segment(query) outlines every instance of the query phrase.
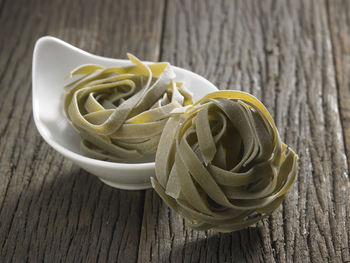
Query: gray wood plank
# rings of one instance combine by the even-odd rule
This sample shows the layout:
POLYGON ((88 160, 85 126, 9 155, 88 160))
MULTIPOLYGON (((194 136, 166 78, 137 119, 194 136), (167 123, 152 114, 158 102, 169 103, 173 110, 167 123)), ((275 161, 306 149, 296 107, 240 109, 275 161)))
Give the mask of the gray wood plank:
MULTIPOLYGON (((343 129, 343 135, 345 146, 345 154, 347 158, 348 168, 350 164, 350 109, 349 105, 350 101, 350 88, 349 90, 350 78, 349 76, 350 72, 350 25, 349 21, 350 17, 349 11, 350 9, 350 5, 349 1, 327 1, 327 9, 331 39, 334 60, 338 97, 338 106, 341 118, 341 122, 343 129)), ((341 232, 347 229, 347 233, 342 233, 340 236, 341 240, 338 243, 338 250, 341 250, 344 255, 342 260, 350 260, 350 231, 349 233, 350 225, 350 203, 346 197, 343 205, 337 207, 337 210, 348 219, 346 220, 340 220, 338 231, 341 232)), ((348 194, 341 190, 338 197, 339 201, 344 195, 348 194)))
POLYGON ((41 139, 34 125, 31 110, 31 65, 32 53, 35 41, 38 37, 48 34, 58 37, 90 52, 106 56, 124 58, 126 52, 131 52, 143 59, 158 60, 163 14, 163 2, 126 0, 116 1, 109 0, 93 1, 46 1, 42 0, 26 1, 17 0, 11 1, 2 0, 0 6, 0 99, 0 262, 7 262, 110 262, 133 262, 137 260, 137 255, 145 192, 117 190, 103 184, 95 177, 83 171, 55 152, 41 139))
POLYGON ((349 236, 350 190, 348 170, 338 98, 345 100, 339 105, 349 111, 349 105, 347 101, 348 87, 346 73, 339 69, 349 60, 341 55, 348 50, 349 25, 348 20, 349 6, 340 1, 331 5, 334 18, 343 20, 339 35, 337 22, 329 22, 326 1, 269 1, 183 1, 168 1, 161 59, 196 72, 213 82, 221 89, 236 89, 250 92, 262 100, 274 118, 284 141, 298 152, 300 159, 298 176, 281 207, 267 219, 248 229, 228 234, 215 233, 211 231, 200 232, 189 229, 181 218, 168 208, 153 191, 147 191, 146 196, 138 262, 344 262, 349 261, 349 236), (334 55, 334 45, 338 40, 341 45, 334 55), (339 85, 339 73, 342 78, 344 93, 339 85), (335 33, 331 41, 332 26, 335 33))
POLYGON ((350 99, 350 91, 349 86, 350 82, 350 78, 349 74, 350 70, 350 44, 349 40, 350 34, 350 28, 349 26, 350 16, 349 12, 350 8, 350 3, 347 1, 328 1, 327 6, 328 15, 334 59, 338 92, 338 100, 342 124, 343 126, 343 134, 345 142, 346 154, 348 158, 348 166, 350 163, 350 122, 350 109, 349 105, 350 99))

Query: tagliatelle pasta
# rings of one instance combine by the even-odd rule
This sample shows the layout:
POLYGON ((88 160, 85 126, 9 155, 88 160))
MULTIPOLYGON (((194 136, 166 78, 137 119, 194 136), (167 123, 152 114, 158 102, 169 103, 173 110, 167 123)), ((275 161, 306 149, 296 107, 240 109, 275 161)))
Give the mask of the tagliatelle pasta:
POLYGON ((252 95, 238 91, 219 91, 208 94, 193 105, 191 94, 180 83, 175 81, 175 75, 169 63, 145 64, 132 55, 127 54, 133 66, 118 68, 106 68, 96 65, 83 65, 74 70, 70 76, 81 76, 65 86, 64 110, 70 122, 82 137, 82 149, 86 156, 101 160, 130 162, 148 159, 152 162, 155 151, 155 177, 151 178, 153 188, 169 206, 188 220, 191 227, 200 230, 213 230, 223 232, 236 231, 256 223, 273 212, 281 203, 296 176, 298 158, 294 151, 282 142, 273 120, 264 105, 252 95))
POLYGON ((81 77, 65 86, 64 90, 65 94, 64 105, 66 116, 82 137, 82 150, 87 156, 98 159, 113 161, 131 161, 147 156, 154 156, 162 131, 171 112, 175 109, 192 103, 192 96, 180 83, 175 81, 175 75, 169 63, 156 63, 147 65, 129 53, 128 58, 134 65, 129 67, 111 68, 106 68, 96 65, 83 65, 73 70, 70 77, 77 76, 81 77))
POLYGON ((207 95, 194 105, 189 107, 184 114, 175 114, 168 121, 161 136, 156 156, 156 176, 151 179, 153 188, 169 206, 188 220, 192 228, 203 230, 211 229, 222 232, 227 232, 239 230, 257 222, 274 211, 281 203, 284 196, 296 177, 298 156, 286 144, 282 143, 276 127, 269 113, 262 103, 253 96, 243 92, 235 91, 219 91, 207 95))

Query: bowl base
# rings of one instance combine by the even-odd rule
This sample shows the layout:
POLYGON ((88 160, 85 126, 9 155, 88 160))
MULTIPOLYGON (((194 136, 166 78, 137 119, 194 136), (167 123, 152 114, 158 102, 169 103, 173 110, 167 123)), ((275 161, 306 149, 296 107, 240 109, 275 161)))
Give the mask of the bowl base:
POLYGON ((113 182, 103 179, 102 179, 99 177, 98 177, 102 182, 114 188, 126 190, 143 190, 152 188, 151 183, 149 182, 142 184, 121 184, 113 182))

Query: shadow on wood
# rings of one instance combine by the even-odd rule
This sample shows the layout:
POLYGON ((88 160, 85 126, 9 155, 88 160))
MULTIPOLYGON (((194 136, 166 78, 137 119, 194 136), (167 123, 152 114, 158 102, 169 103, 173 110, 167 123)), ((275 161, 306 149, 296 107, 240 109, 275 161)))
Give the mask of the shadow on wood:
MULTIPOLYGON (((23 185, 22 189, 9 187, 9 191, 19 190, 17 194, 8 195, 3 208, 13 215, 2 220, 0 229, 2 249, 2 256, 10 261, 16 261, 25 258, 31 261, 74 261, 78 260, 87 261, 113 261, 126 259, 136 261, 138 247, 144 195, 143 191, 129 191, 114 189, 100 182, 96 177, 91 175, 75 166, 71 166, 70 162, 63 160, 55 170, 52 166, 45 174, 39 165, 34 168, 33 175, 27 186, 23 185)), ((13 173, 13 181, 17 181, 21 174, 13 173)), ((45 162, 40 162, 45 167, 45 162)), ((56 156, 55 160, 61 160, 56 156)))
MULTIPOLYGON (((191 241, 177 247, 175 246, 170 253, 173 255, 178 255, 179 257, 170 256, 173 258, 182 258, 182 262, 241 262, 248 259, 252 262, 263 262, 263 259, 261 245, 261 233, 259 227, 250 227, 250 228, 230 233, 217 233, 212 231, 208 231, 203 238, 195 241, 191 241)), ((166 257, 160 261, 163 262, 167 262, 166 257)), ((193 232, 197 232, 194 229, 193 232)))

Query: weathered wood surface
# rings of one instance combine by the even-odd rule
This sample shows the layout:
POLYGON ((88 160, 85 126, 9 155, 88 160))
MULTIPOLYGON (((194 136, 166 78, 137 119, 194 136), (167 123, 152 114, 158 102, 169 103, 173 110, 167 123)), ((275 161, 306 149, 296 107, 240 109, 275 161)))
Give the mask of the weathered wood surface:
POLYGON ((31 109, 31 63, 34 44, 38 37, 48 34, 61 38, 90 52, 112 57, 124 57, 127 51, 149 60, 158 60, 163 12, 163 4, 157 4, 153 1, 126 0, 117 2, 112 0, 90 1, 53 1, 37 0, 33 1, 11 0, 0 1, 0 125, 0 154, 0 262, 133 262, 137 261, 139 239, 143 210, 144 192, 117 190, 105 185, 96 178, 81 170, 58 154, 43 142, 34 125, 31 109))
MULTIPOLYGON (((255 227, 229 234, 219 234, 212 232, 199 232, 188 229, 181 218, 168 209, 152 191, 147 190, 139 253, 139 262, 197 262, 201 261, 216 262, 336 262, 349 261, 349 236, 350 190, 342 127, 344 118, 339 114, 338 107, 339 90, 338 69, 335 65, 335 55, 348 67, 342 56, 345 48, 350 49, 349 42, 343 42, 343 49, 334 52, 332 37, 339 41, 350 37, 349 23, 343 22, 343 39, 331 33, 327 2, 319 1, 169 1, 168 5, 162 51, 162 58, 201 74, 223 89, 237 89, 247 91, 261 98, 272 114, 281 133, 281 137, 298 152, 300 159, 299 175, 281 208, 255 227)), ((339 13, 348 17, 350 9, 341 3, 333 8, 335 19, 339 13)), ((345 111, 350 111, 349 96, 342 104, 345 111)), ((343 83, 343 93, 349 93, 349 83, 343 83)), ((347 78, 348 71, 341 77, 347 78)))
POLYGON ((350 262, 350 187, 348 173, 350 146, 350 6, 349 1, 296 1, 278 0, 202 1, 112 0, 90 1, 0 0, 0 168, 0 262, 179 262, 350 262), (56 153, 41 139, 34 126, 31 110, 31 63, 32 49, 37 38, 47 34, 58 37, 90 52, 112 57, 124 57, 127 51, 149 60, 164 60, 199 73, 222 89, 237 89, 251 92, 263 101, 275 119, 282 138, 298 152, 300 158, 298 178, 280 208, 267 219, 248 229, 228 234, 195 231, 188 228, 182 218, 170 211, 153 191, 127 191, 112 189, 56 153))

